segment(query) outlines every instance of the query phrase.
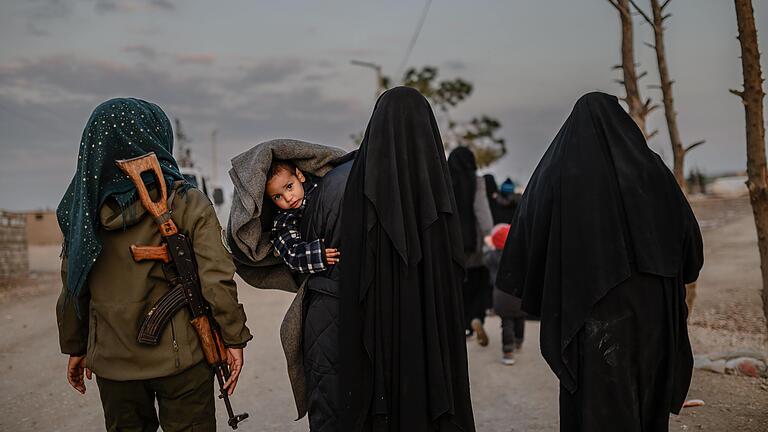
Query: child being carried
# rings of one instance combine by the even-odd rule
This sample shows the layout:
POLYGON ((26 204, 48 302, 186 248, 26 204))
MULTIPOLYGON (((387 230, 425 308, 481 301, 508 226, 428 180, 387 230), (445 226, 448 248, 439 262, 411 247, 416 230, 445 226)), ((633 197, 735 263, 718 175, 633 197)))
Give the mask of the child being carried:
POLYGON ((304 184, 307 179, 302 172, 292 162, 285 160, 274 160, 271 165, 266 177, 266 193, 278 209, 273 219, 273 225, 271 233, 272 242, 277 252, 291 270, 301 273, 317 273, 325 271, 329 266, 339 263, 340 253, 336 248, 326 248, 323 239, 316 239, 308 242, 301 238, 299 227, 307 201, 318 185, 313 182, 305 191, 304 184))

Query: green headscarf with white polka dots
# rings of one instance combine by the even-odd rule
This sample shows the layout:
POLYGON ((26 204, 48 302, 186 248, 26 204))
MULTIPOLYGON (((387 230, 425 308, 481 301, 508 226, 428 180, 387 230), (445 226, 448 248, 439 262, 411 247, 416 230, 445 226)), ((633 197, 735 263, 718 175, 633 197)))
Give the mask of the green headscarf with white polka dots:
MULTIPOLYGON (((114 164, 116 160, 134 158, 154 151, 159 161, 168 187, 175 181, 183 179, 172 153, 173 135, 171 124, 162 109, 153 103, 131 98, 110 99, 99 105, 90 116, 81 138, 76 172, 57 209, 57 218, 64 237, 64 255, 67 259, 67 280, 68 298, 76 298, 81 294, 89 272, 102 249, 102 243, 98 236, 99 210, 107 198, 113 197, 123 210, 138 199, 133 182, 114 164)), ((154 182, 154 176, 147 175, 144 179, 147 184, 154 182)))

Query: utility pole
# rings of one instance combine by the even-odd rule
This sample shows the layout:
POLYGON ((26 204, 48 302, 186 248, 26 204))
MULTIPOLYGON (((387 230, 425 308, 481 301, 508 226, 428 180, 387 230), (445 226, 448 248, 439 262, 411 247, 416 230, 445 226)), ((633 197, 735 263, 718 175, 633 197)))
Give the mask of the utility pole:
POLYGON ((373 70, 376 74, 376 87, 375 98, 378 98, 379 95, 388 88, 389 82, 388 78, 383 76, 381 66, 375 63, 357 60, 351 60, 350 64, 357 66, 368 68, 373 70))
POLYGON ((179 118, 174 118, 175 128, 175 139, 177 146, 177 161, 180 167, 185 168, 194 168, 194 163, 191 157, 191 150, 188 146, 190 139, 183 130, 181 122, 179 118))
POLYGON ((217 160, 218 147, 217 140, 218 128, 215 128, 211 133, 212 160, 212 178, 214 185, 219 185, 218 170, 218 158, 217 160))

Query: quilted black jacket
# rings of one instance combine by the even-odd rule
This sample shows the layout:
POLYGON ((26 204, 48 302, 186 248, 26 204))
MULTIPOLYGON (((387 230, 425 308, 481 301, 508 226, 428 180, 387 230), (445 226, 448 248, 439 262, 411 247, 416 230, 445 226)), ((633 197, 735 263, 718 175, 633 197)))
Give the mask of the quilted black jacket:
MULTIPOLYGON (((311 275, 308 281, 304 305, 303 352, 308 414, 311 432, 336 432, 337 427, 338 387, 338 295, 340 270, 344 259, 344 253, 342 249, 340 263, 321 273, 311 275)), ((302 239, 324 239, 327 248, 340 248, 343 227, 339 223, 343 197, 347 178, 353 162, 354 153, 345 156, 346 160, 331 171, 324 177, 308 203, 300 228, 302 239)))

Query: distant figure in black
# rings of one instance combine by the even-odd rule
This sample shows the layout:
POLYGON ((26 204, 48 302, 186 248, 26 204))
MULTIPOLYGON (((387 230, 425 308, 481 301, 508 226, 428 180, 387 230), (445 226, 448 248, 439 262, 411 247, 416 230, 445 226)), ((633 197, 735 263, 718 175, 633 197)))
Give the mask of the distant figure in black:
POLYGON ((579 99, 572 112, 546 152, 530 180, 508 238, 500 270, 500 288, 521 297, 524 311, 541 316, 541 352, 560 382, 560 431, 668 431, 669 413, 678 413, 685 399, 692 373, 692 356, 686 324, 685 284, 696 280, 703 264, 702 239, 695 216, 674 178, 659 156, 649 149, 641 132, 613 95, 592 92, 579 99))
POLYGON ((492 215, 486 193, 485 180, 477 175, 476 157, 468 147, 458 147, 450 153, 448 160, 453 190, 455 194, 458 218, 461 230, 461 240, 465 257, 466 276, 463 282, 465 333, 468 336, 476 335, 478 343, 482 346, 487 346, 489 342, 484 326, 486 311, 492 307, 492 285, 490 273, 483 260, 483 238, 488 235, 493 227, 492 215))
POLYGON ((516 211, 521 196, 515 192, 515 185, 509 178, 504 181, 501 186, 497 185, 495 178, 491 173, 484 175, 486 193, 489 203, 494 225, 511 223, 516 211))

